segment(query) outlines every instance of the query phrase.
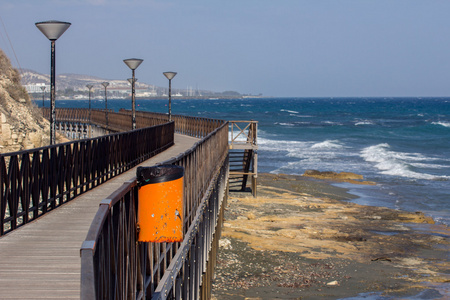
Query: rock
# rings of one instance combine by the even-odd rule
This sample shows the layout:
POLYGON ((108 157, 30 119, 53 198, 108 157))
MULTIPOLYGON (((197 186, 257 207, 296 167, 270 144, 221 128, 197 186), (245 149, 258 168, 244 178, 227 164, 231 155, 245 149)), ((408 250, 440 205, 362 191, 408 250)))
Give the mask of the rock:
POLYGON ((363 176, 361 175, 349 172, 341 172, 339 173, 331 171, 326 171, 322 172, 317 170, 306 170, 303 176, 307 177, 311 177, 319 179, 338 181, 343 182, 341 181, 357 184, 365 184, 372 185, 376 184, 374 182, 366 181, 361 181, 359 180, 363 180, 363 176))
POLYGON ((219 242, 219 247, 226 249, 232 249, 231 242, 230 240, 226 239, 220 239, 219 242))
POLYGON ((303 176, 320 176, 321 174, 321 172, 317 170, 306 170, 303 176))
POLYGON ((35 146, 31 148, 37 148, 42 146, 42 134, 41 134, 37 132, 33 132, 29 134, 29 142, 35 146))
POLYGON ((2 132, 2 136, 3 140, 10 140, 11 138, 11 132, 10 125, 5 123, 4 122, 1 126, 2 132))
POLYGON ((248 220, 252 220, 256 218, 255 214, 253 213, 249 213, 248 212, 247 217, 248 220))
MULTIPOLYGON (((0 143, 3 147, 0 152, 5 153, 40 147, 44 145, 48 145, 49 135, 49 122, 44 119, 38 109, 32 105, 28 95, 20 83, 20 77, 19 72, 12 67, 9 60, 2 50, 0 50, 0 98, 1 102, 0 109, 1 130, 0 143)), ((59 139, 56 142, 64 142, 59 139)))

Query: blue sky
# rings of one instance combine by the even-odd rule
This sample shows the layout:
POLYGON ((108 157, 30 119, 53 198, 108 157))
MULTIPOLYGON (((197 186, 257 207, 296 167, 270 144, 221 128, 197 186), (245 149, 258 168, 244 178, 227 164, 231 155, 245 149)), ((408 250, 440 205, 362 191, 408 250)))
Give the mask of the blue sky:
POLYGON ((198 0, 1 0, 0 15, 3 21, 0 25, 0 47, 7 53, 14 65, 18 66, 6 35, 8 35, 21 67, 48 74, 50 70, 50 43, 35 26, 35 22, 50 20, 68 21, 73 24, 56 43, 57 74, 66 73, 88 74, 108 79, 127 79, 132 73, 121 60, 134 57, 145 59, 135 73, 139 81, 162 86, 168 85, 162 71, 179 72, 172 82, 174 88, 195 87, 217 91, 233 90, 238 92, 274 96, 314 97, 331 96, 337 97, 364 96, 450 96, 450 0, 198 0))

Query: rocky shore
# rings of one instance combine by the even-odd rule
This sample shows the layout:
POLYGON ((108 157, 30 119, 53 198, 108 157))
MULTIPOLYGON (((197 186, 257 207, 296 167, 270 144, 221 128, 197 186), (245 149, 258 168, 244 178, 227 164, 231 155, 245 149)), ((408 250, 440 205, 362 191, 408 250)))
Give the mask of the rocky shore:
MULTIPOLYGON (((410 213, 386 208, 357 205, 348 201, 354 197, 341 188, 334 187, 327 181, 301 176, 260 174, 258 180, 258 198, 242 193, 232 193, 227 206, 213 290, 213 299, 338 299, 372 294, 394 299, 419 295, 419 299, 444 299, 449 296, 450 276, 448 255, 450 230, 447 226, 435 224, 433 220, 419 212, 410 213)), ((340 179, 347 181, 355 180, 360 184, 361 178, 340 179)))
MULTIPOLYGON (((49 145, 49 137, 50 125, 48 121, 44 119, 39 109, 33 105, 28 94, 21 84, 19 72, 12 67, 10 61, 3 51, 0 48, 0 153, 5 153, 36 148, 49 145)), ((68 141, 64 136, 57 134, 56 137, 57 143, 62 143, 68 141)))

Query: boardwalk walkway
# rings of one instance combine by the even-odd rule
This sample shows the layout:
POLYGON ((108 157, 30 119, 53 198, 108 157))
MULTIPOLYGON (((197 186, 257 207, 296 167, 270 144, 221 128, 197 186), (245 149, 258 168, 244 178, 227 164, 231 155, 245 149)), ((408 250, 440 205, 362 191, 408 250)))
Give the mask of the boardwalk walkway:
MULTIPOLYGON (((127 172, 114 178, 94 189, 78 197, 70 202, 35 221, 0 238, 0 299, 80 299, 80 249, 101 200, 108 196, 125 182, 135 177, 135 167, 127 172)), ((174 157, 192 147, 199 139, 181 135, 175 133, 175 145, 154 157, 144 162, 139 166, 150 166, 174 157)))

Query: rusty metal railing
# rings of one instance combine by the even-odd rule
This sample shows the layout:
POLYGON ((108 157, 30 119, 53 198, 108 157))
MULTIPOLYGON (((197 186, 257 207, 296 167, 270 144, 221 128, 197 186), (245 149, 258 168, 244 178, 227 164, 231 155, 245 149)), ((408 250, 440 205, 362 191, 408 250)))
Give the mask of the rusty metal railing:
MULTIPOLYGON (((111 110, 95 109, 91 109, 91 117, 89 121, 89 109, 83 108, 57 108, 55 122, 59 123, 64 122, 76 122, 89 123, 103 128, 109 131, 116 132, 131 131, 132 126, 131 113, 129 114, 122 111, 120 112, 115 112, 111 110), (106 112, 108 112, 108 123, 106 117, 106 112)), ((142 113, 136 116, 136 128, 138 129, 168 123, 167 119, 160 116, 155 116, 151 113, 142 113)), ((50 116, 50 108, 43 108, 43 116, 48 119, 50 116)))
MULTIPOLYGON (((226 122, 223 120, 207 118, 186 116, 182 115, 172 115, 172 119, 175 123, 175 132, 193 137, 202 138, 226 122)), ((137 111, 135 116, 146 117, 152 119, 164 120, 168 123, 168 114, 142 111, 137 111)), ((131 116, 131 110, 121 109, 119 112, 131 116)))
MULTIPOLYGON (((212 278, 222 219, 227 193, 228 163, 228 122, 214 120, 213 124, 209 124, 205 128, 216 126, 209 134, 206 129, 198 131, 205 133, 201 141, 179 156, 162 164, 176 164, 185 168, 184 183, 184 240, 180 243, 136 243, 137 192, 136 179, 125 183, 122 187, 102 202, 81 249, 81 299, 165 299, 169 298, 184 299, 206 299, 210 296, 212 278)), ((197 124, 192 124, 189 130, 196 128, 197 124)), ((187 119, 187 121, 196 122, 200 120, 187 119)))
POLYGON ((45 147, 11 153, 0 154, 0 236, 13 230, 39 217, 92 188, 115 176, 120 174, 143 161, 170 147, 174 142, 174 122, 129 132, 119 133, 91 139, 87 139, 45 147))

